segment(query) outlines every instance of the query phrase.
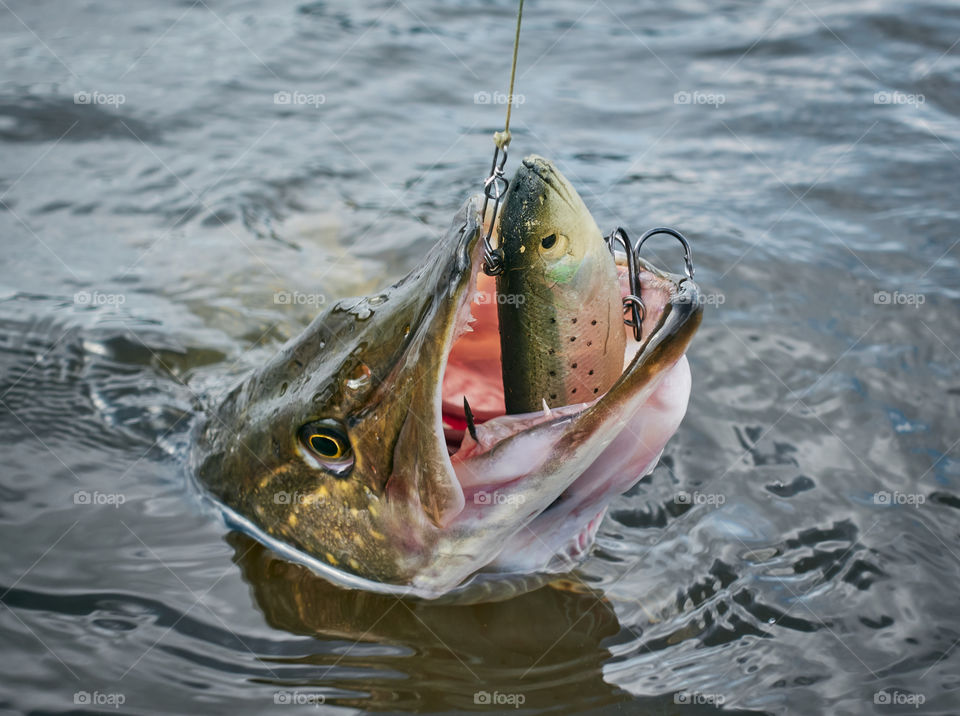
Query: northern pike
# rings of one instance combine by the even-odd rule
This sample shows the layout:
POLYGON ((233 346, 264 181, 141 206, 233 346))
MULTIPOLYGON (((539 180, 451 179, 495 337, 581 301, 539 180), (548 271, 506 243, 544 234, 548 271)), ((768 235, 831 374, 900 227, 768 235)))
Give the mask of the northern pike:
POLYGON ((482 196, 473 196, 460 210, 448 232, 408 276, 379 294, 336 302, 265 364, 218 397, 209 397, 206 417, 197 423, 193 455, 194 474, 229 524, 343 587, 427 598, 500 599, 570 570, 587 555, 609 502, 651 471, 686 410, 691 383, 685 351, 700 321, 702 309, 696 284, 645 265, 641 281, 646 308, 643 341, 628 341, 622 374, 611 387, 581 403, 520 415, 505 415, 496 302, 481 297, 493 295, 493 280, 482 274, 483 235, 482 196), (463 397, 469 398, 474 420, 468 425, 463 397))
POLYGON ((596 223, 577 191, 549 161, 533 154, 523 160, 508 188, 499 217, 498 240, 504 255, 504 270, 497 278, 497 302, 503 364, 503 379, 506 414, 531 413, 543 406, 556 407, 582 402, 608 390, 623 371, 626 335, 623 329, 622 300, 615 261, 596 223))

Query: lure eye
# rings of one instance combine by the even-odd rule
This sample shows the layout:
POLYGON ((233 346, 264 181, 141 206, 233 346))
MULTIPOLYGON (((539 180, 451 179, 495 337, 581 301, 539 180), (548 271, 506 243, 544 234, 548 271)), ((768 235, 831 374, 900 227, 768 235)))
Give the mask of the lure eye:
POLYGON ((316 460, 321 466, 337 473, 347 472, 354 465, 354 458, 351 445, 345 431, 340 424, 335 421, 326 420, 309 423, 300 429, 300 440, 310 456, 316 460))
POLYGON ((564 234, 557 232, 552 232, 540 240, 539 251, 542 257, 549 260, 556 260, 564 256, 568 250, 569 240, 564 234))

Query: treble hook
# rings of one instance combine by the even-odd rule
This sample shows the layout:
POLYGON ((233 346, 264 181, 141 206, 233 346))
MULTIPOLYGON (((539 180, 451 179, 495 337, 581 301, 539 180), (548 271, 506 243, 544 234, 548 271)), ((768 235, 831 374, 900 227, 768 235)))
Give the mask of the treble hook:
POLYGON ((680 232, 668 227, 660 227, 646 231, 634 246, 623 227, 617 227, 612 233, 604 238, 611 252, 614 253, 614 243, 620 243, 626 255, 630 293, 623 298, 624 312, 630 311, 632 318, 624 320, 624 324, 632 327, 635 340, 641 341, 642 333, 642 322, 645 317, 645 308, 641 296, 640 273, 638 269, 641 247, 651 237, 658 234, 668 234, 679 240, 684 248, 685 276, 692 281, 694 277, 694 268, 692 258, 692 252, 689 242, 680 232))
POLYGON ((688 240, 677 230, 667 227, 659 227, 648 231, 642 236, 634 248, 637 258, 639 258, 639 252, 642 246, 647 240, 653 236, 661 233, 671 235, 680 241, 684 248, 685 273, 688 279, 693 280, 694 276, 694 268, 692 260, 692 251, 688 240))
POLYGON ((641 291, 639 273, 636 268, 636 256, 629 237, 623 228, 617 227, 605 240, 611 252, 614 253, 614 242, 618 243, 623 247, 627 260, 629 287, 630 293, 623 298, 624 314, 629 310, 631 314, 631 319, 624 319, 624 324, 632 327, 635 340, 640 341, 642 333, 642 321, 645 316, 645 307, 640 296, 641 291))

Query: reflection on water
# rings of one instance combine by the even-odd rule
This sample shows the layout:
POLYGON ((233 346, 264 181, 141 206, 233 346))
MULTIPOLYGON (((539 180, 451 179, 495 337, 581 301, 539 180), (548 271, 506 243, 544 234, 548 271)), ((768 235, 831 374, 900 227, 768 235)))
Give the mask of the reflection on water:
POLYGON ((440 710, 473 706, 476 693, 484 691, 523 695, 528 707, 553 708, 578 701, 593 706, 625 700, 623 694, 602 680, 602 666, 610 654, 601 644, 620 630, 616 618, 600 594, 567 584, 546 587, 505 602, 465 606, 440 606, 383 595, 345 591, 329 584, 304 568, 279 559, 248 537, 233 533, 229 537, 245 580, 250 584, 256 603, 272 627, 291 633, 318 637, 316 653, 268 660, 268 665, 280 674, 273 683, 280 688, 290 682, 282 676, 287 668, 308 664, 321 667, 306 673, 300 687, 326 688, 331 676, 337 675, 336 702, 368 709, 372 702, 386 708, 440 710))
MULTIPOLYGON (((960 11, 951 3, 843 2, 529 2, 521 51, 511 162, 532 151, 551 157, 578 188, 603 229, 675 225, 693 240, 698 281, 711 301, 690 353, 694 389, 687 417, 656 471, 612 506, 591 559, 570 578, 502 603, 456 607, 341 591, 223 527, 189 488, 183 458, 199 393, 224 386, 271 354, 323 306, 342 296, 373 291, 411 269, 482 180, 504 106, 473 103, 476 93, 503 91, 509 64, 514 2, 361 3, 231 0, 130 6, 111 0, 72 4, 0 2, 0 237, 0 431, 5 449, 0 491, 0 630, 5 666, 0 711, 59 712, 117 704, 130 713, 261 713, 289 700, 291 712, 354 711, 492 712, 476 695, 522 698, 525 711, 716 713, 716 707, 774 713, 956 713, 960 629, 954 607, 960 583, 960 468, 955 441, 960 405, 957 176, 960 157, 960 11), (274 102, 277 92, 302 93, 316 102, 274 102)), ((648 242, 651 261, 678 268, 679 249, 668 240, 648 242)))

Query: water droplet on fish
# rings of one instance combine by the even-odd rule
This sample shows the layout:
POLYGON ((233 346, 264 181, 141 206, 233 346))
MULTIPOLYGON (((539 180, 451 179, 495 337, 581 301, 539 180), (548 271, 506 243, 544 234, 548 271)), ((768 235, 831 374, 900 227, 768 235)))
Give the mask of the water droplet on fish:
POLYGON ((371 370, 366 364, 360 363, 354 370, 345 382, 346 387, 351 390, 358 390, 369 384, 371 376, 371 370))
POLYGON ((357 320, 366 320, 374 313, 370 307, 372 302, 370 298, 357 298, 343 301, 335 307, 335 310, 343 311, 354 315, 357 320))

